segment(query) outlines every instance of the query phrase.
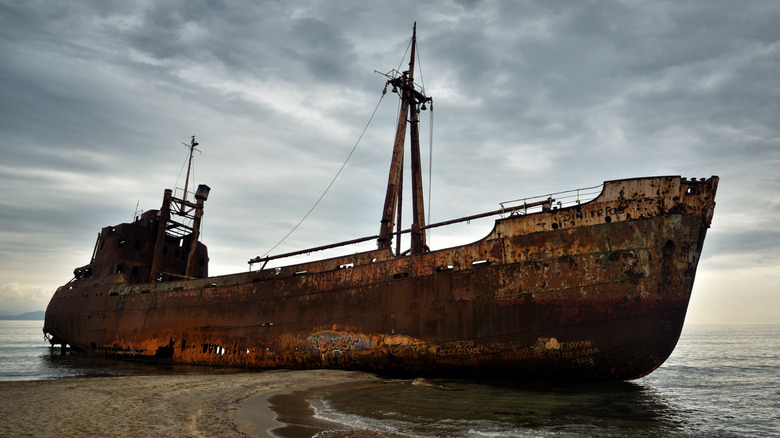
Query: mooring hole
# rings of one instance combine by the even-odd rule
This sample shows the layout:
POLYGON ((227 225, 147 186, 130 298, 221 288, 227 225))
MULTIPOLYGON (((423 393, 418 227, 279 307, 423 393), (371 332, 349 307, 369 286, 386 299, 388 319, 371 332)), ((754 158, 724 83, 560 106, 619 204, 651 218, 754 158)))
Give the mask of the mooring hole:
POLYGON ((675 244, 672 240, 668 240, 664 245, 662 250, 664 255, 667 256, 671 256, 674 252, 675 248, 675 244))

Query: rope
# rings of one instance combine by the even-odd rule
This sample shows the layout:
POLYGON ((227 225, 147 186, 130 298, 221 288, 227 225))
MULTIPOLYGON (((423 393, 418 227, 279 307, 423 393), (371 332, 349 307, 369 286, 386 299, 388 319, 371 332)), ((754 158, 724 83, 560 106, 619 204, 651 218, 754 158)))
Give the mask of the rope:
POLYGON ((179 173, 177 177, 175 182, 174 187, 175 188, 177 187, 179 183, 179 179, 181 178, 183 172, 186 167, 189 160, 189 156, 185 157, 185 158, 179 173))
MULTIPOLYGON (((179 181, 185 168, 186 168, 189 161, 189 154, 185 158, 181 168, 174 185, 175 190, 178 187, 179 181)), ((194 164, 196 156, 193 154, 192 161, 192 165, 190 175, 190 180, 194 186, 196 180, 195 175, 195 166, 194 164)))
POLYGON ((275 249, 281 244, 298 228, 317 206, 335 182, 338 177, 355 151, 365 133, 374 117, 386 93, 386 88, 385 88, 373 112, 355 144, 342 165, 332 180, 321 195, 314 204, 298 223, 277 243, 264 254, 260 257, 266 257, 269 253, 275 249))
MULTIPOLYGON (((428 200, 427 204, 428 210, 428 216, 427 223, 430 224, 431 222, 431 201, 432 173, 433 151, 433 124, 434 120, 433 113, 433 105, 431 101, 430 111, 429 134, 429 171, 428 194, 428 200)), ((430 242, 428 242, 428 243, 430 247, 430 242)), ((430 237, 430 232, 428 234, 430 237)))
POLYGON ((425 88, 423 75, 422 70, 421 58, 420 53, 419 45, 416 46, 416 51, 417 55, 416 58, 416 62, 418 70, 420 82, 421 91, 424 95, 425 93, 425 88))
MULTIPOLYGON (((431 101, 430 104, 429 141, 429 166, 428 197, 428 203, 427 201, 428 214, 427 223, 431 224, 431 200, 432 172, 433 150, 433 124, 434 120, 433 113, 433 104, 431 101)), ((421 59, 421 52, 418 44, 416 48, 417 57, 416 58, 420 82, 421 92, 425 95, 425 89, 421 59)), ((430 237, 430 230, 428 234, 430 237)))
POLYGON ((407 54, 409 51, 411 46, 412 40, 410 39, 405 52, 401 59, 401 60, 397 69, 398 72, 402 72, 403 65, 407 54))
MULTIPOLYGON (((431 200, 432 172, 433 150, 433 105, 431 101, 430 106, 429 140, 429 166, 428 197, 428 203, 427 201, 428 214, 427 223, 431 224, 431 200)), ((423 73, 422 71, 421 54, 418 43, 416 50, 416 61, 420 83, 421 91, 425 95, 425 89, 423 73)), ((430 230, 427 235, 430 237, 430 230)))

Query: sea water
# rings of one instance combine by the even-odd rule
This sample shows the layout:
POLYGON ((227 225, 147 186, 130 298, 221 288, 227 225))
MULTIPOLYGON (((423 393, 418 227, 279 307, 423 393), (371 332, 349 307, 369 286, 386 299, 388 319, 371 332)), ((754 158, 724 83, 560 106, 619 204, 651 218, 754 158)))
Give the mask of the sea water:
MULTIPOLYGON (((531 383, 520 384, 486 383, 434 379, 435 386, 412 385, 412 380, 381 379, 375 382, 350 384, 329 391, 315 390, 303 394, 316 416, 331 426, 317 435, 321 438, 342 437, 609 437, 636 436, 659 437, 689 436, 693 437, 780 436, 780 325, 687 325, 674 352, 658 370, 643 378, 629 382, 589 384, 531 383)), ((30 380, 186 372, 188 368, 175 368, 107 360, 97 357, 61 353, 59 348, 51 349, 42 337, 42 321, 0 321, 0 380, 30 380)))
POLYGON ((673 354, 658 370, 643 378, 629 382, 573 384, 543 382, 516 384, 434 380, 435 386, 412 385, 410 381, 385 380, 379 383, 359 384, 345 390, 325 393, 309 392, 307 399, 317 418, 329 421, 335 426, 318 434, 319 438, 340 437, 570 437, 755 437, 780 436, 780 325, 713 325, 686 327, 673 354))
POLYGON ((81 377, 114 376, 149 374, 162 374, 176 372, 186 372, 196 367, 189 367, 109 360, 99 356, 89 356, 81 354, 72 354, 68 351, 62 351, 58 346, 53 349, 45 339, 42 330, 44 321, 28 321, 0 320, 0 381, 42 380, 81 377))

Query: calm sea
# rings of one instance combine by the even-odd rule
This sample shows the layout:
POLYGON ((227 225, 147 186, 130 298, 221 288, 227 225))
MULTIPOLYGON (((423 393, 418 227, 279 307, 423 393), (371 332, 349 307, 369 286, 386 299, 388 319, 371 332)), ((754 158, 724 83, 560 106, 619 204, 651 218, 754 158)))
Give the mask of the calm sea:
MULTIPOLYGON (((410 381, 395 380, 347 385, 336 391, 314 391, 303 394, 317 418, 332 421, 333 429, 319 433, 319 438, 342 437, 612 437, 633 436, 750 437, 780 436, 780 325, 730 325, 696 326, 690 325, 685 328, 675 351, 665 364, 649 376, 632 382, 578 385, 549 384, 495 385, 443 380, 435 382, 450 389, 411 385, 410 381)), ((0 321, 0 380, 32 380, 104 375, 155 374, 173 370, 143 364, 109 361, 77 355, 60 355, 58 350, 50 351, 41 334, 42 321, 0 321)))

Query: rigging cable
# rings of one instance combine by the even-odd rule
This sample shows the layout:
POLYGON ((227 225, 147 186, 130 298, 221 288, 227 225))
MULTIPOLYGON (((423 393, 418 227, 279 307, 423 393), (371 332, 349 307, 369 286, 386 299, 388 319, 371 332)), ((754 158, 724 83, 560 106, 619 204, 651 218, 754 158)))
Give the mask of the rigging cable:
MULTIPOLYGON (((428 218, 427 223, 431 225, 431 198, 432 176, 433 147, 433 125, 434 121, 433 104, 431 100, 430 106, 429 139, 429 171, 428 194, 428 200, 427 204, 428 210, 428 218)), ((430 238, 430 229, 427 234, 430 238)), ((430 247, 430 242, 428 242, 428 243, 430 247)))
POLYGON ((400 73, 402 72, 403 65, 406 58, 407 53, 409 52, 412 42, 412 40, 410 39, 405 52, 402 57, 397 70, 396 71, 400 73))
POLYGON ((175 188, 177 188, 178 184, 183 172, 187 165, 189 158, 190 157, 185 157, 185 159, 183 163, 174 185, 175 188))
MULTIPOLYGON (((175 188, 178 189, 178 184, 184 170, 187 166, 188 162, 191 164, 190 180, 194 186, 195 184, 195 167, 194 162, 195 158, 194 154, 192 157, 192 161, 190 161, 189 154, 184 160, 181 168, 174 185, 175 188)), ((181 143, 188 147, 190 146, 185 143, 181 143)), ((194 149, 200 153, 202 152, 197 149, 194 149)), ((181 196, 186 197, 186 194, 181 196)), ((187 183, 185 180, 185 186, 187 183)))
MULTIPOLYGON (((431 200, 432 172, 433 150, 433 124, 434 120, 433 113, 433 104, 431 100, 430 105, 429 140, 429 169, 428 196, 427 207, 428 211, 427 223, 431 224, 431 200)), ((425 88, 422 67, 419 45, 417 45, 416 48, 417 58, 416 58, 420 82, 421 93, 425 96, 425 88)), ((430 238, 431 230, 427 230, 428 237, 430 238)), ((428 243, 430 247, 430 242, 428 242, 428 243)))
POLYGON ((277 243, 264 254, 260 257, 266 257, 269 253, 275 249, 281 244, 298 228, 317 206, 335 182, 338 177, 343 170, 356 149, 374 117, 386 93, 386 86, 373 112, 355 144, 342 165, 332 180, 321 195, 314 204, 298 223, 277 243))
POLYGON ((422 69, 421 58, 420 54, 419 45, 416 45, 416 51, 417 55, 416 58, 418 70, 420 81, 420 85, 422 94, 425 94, 424 77, 423 79, 422 69))

